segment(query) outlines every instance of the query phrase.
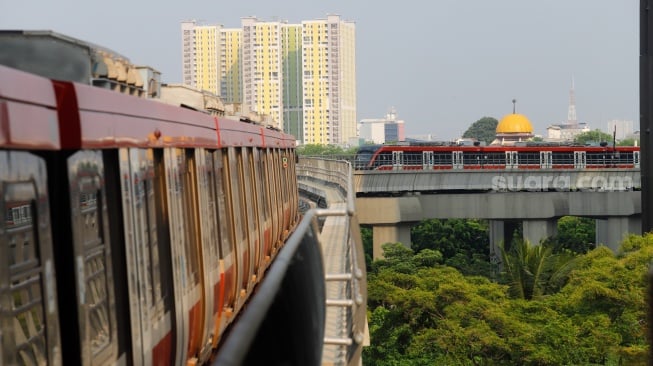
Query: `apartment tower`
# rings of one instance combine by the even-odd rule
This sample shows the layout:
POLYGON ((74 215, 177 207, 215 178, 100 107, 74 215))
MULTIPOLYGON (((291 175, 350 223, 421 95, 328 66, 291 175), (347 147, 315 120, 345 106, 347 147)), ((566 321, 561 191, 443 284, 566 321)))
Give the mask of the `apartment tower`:
POLYGON ((217 95, 220 95, 220 61, 219 56, 221 52, 220 45, 220 29, 223 27, 219 25, 198 25, 194 20, 182 22, 182 50, 183 84, 193 87, 197 89, 209 91, 217 95))
POLYGON ((271 118, 277 127, 295 136, 300 143, 346 145, 356 136, 356 108, 355 23, 341 20, 338 15, 328 15, 326 19, 307 20, 297 24, 275 21, 262 21, 254 17, 241 18, 241 29, 225 29, 220 26, 213 26, 214 32, 190 22, 182 22, 183 64, 184 84, 204 89, 215 84, 225 103, 242 103, 244 111, 252 111, 271 118), (205 55, 215 51, 218 64, 217 74, 211 74, 213 59, 205 55), (211 38, 214 34, 218 41, 214 48, 211 38), (213 82, 204 80, 214 78, 213 82))

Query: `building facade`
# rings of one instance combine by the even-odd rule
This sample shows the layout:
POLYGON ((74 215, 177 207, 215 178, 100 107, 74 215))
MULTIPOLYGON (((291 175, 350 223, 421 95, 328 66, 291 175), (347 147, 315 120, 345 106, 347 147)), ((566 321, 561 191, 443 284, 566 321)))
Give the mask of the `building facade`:
POLYGON ((404 121, 397 118, 397 113, 395 109, 391 108, 390 112, 386 114, 385 118, 375 119, 362 119, 358 125, 358 137, 365 143, 382 144, 388 142, 396 142, 405 141, 406 139, 404 127, 404 121))
POLYGON ((356 136, 356 86, 355 23, 344 21, 337 15, 328 15, 325 19, 307 20, 297 24, 274 21, 262 21, 254 17, 241 18, 241 29, 224 29, 220 26, 200 26, 194 21, 182 22, 183 84, 210 91, 221 96, 227 104, 242 104, 241 110, 254 112, 262 116, 270 116, 274 126, 296 136, 299 143, 344 145, 356 136), (216 67, 207 54, 215 52, 216 67), (211 37, 215 34, 216 43, 211 37))
POLYGON ((230 104, 235 104, 240 105, 242 102, 242 66, 241 61, 242 57, 241 53, 242 33, 242 29, 230 29, 224 28, 220 30, 220 69, 220 95, 225 103, 230 104))
POLYGON ((220 94, 220 56, 221 52, 220 29, 223 27, 219 25, 200 25, 193 21, 186 21, 182 23, 182 54, 183 84, 189 86, 216 94, 220 94))
POLYGON ((299 141, 303 141, 304 131, 303 108, 303 87, 302 54, 302 28, 301 24, 285 24, 282 28, 282 48, 283 70, 283 126, 284 132, 294 135, 299 141))

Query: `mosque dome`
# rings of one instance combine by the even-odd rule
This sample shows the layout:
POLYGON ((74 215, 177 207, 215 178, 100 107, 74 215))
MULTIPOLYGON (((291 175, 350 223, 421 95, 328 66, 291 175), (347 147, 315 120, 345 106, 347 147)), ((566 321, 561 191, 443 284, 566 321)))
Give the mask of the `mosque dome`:
POLYGON ((533 129, 532 125, 526 116, 520 114, 516 114, 515 113, 504 116, 499 123, 496 128, 496 134, 533 134, 533 129))

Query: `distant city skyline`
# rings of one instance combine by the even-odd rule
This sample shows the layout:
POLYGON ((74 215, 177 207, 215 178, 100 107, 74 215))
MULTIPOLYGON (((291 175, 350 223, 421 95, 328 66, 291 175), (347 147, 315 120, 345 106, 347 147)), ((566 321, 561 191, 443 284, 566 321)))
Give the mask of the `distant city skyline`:
POLYGON ((180 22, 191 18, 236 28, 243 17, 256 16, 261 19, 294 22, 337 14, 343 19, 355 22, 357 35, 357 119, 377 118, 394 105, 405 121, 406 135, 436 134, 439 139, 455 138, 474 122, 487 115, 499 119, 512 111, 511 99, 518 99, 517 111, 527 116, 532 123, 536 134, 544 135, 548 125, 567 121, 569 87, 571 78, 575 81, 576 110, 578 121, 588 123, 591 129, 605 128, 609 120, 633 120, 635 130, 639 130, 639 0, 553 0, 535 3, 520 0, 470 1, 404 2, 395 6, 378 6, 378 2, 337 0, 315 4, 297 0, 279 2, 253 1, 224 4, 203 0, 167 3, 116 0, 109 6, 76 0, 15 2, 2 0, 0 15, 0 29, 48 29, 109 48, 126 56, 135 64, 149 65, 162 72, 162 81, 171 83, 182 82, 180 22))

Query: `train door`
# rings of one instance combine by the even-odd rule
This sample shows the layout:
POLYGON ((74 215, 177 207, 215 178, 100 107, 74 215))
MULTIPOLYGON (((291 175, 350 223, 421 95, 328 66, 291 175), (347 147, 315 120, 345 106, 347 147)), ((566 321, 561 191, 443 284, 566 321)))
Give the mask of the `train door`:
POLYGON ((269 263, 270 257, 270 229, 271 222, 269 214, 269 206, 267 200, 267 182, 262 179, 263 164, 262 163, 263 160, 259 150, 255 148, 252 151, 250 166, 252 170, 253 187, 255 187, 253 191, 252 201, 256 203, 257 208, 254 212, 256 219, 256 225, 258 229, 257 261, 258 261, 257 281, 261 280, 264 271, 269 263))
POLYGON ((223 270, 220 266, 219 244, 220 245, 217 223, 217 213, 215 195, 215 174, 214 174, 212 153, 199 147, 195 152, 196 188, 199 213, 200 242, 201 246, 200 254, 200 267, 203 273, 204 295, 205 302, 202 327, 203 331, 201 340, 200 363, 207 361, 214 344, 217 344, 217 340, 220 336, 219 314, 223 306, 221 295, 221 277, 223 270))
POLYGON ((633 163, 635 168, 640 168, 640 151, 634 151, 633 154, 633 163))
POLYGON ((223 273, 221 281, 224 285, 221 293, 223 306, 218 310, 221 314, 219 321, 220 329, 225 329, 223 328, 234 319, 230 316, 234 313, 237 287, 236 243, 233 239, 234 232, 232 228, 235 228, 234 217, 230 213, 231 200, 230 195, 230 182, 228 172, 228 154, 224 154, 222 150, 216 150, 213 154, 213 163, 215 180, 214 182, 216 199, 217 219, 220 234, 218 242, 220 246, 220 265, 223 269, 223 273))
POLYGON ((79 151, 69 157, 67 163, 70 194, 70 220, 71 218, 77 298, 78 320, 82 364, 89 365, 112 363, 118 360, 114 287, 112 271, 112 255, 110 247, 103 161, 101 151, 79 151))
POLYGON ((0 310, 0 351, 0 364, 37 365, 61 365, 60 327, 58 322, 57 300, 50 219, 46 168, 43 160, 25 152, 14 152, 0 151, 0 210, 5 218, 0 221, 0 310))
POLYGON ((272 228, 271 232, 272 248, 272 258, 274 257, 280 248, 282 227, 282 207, 279 199, 280 191, 279 192, 278 174, 277 169, 274 169, 274 163, 276 154, 276 150, 272 149, 267 149, 265 156, 266 166, 265 173, 270 199, 269 198, 272 217, 272 228))
POLYGON ((288 185, 289 181, 285 171, 288 170, 283 168, 284 155, 282 150, 278 150, 278 157, 275 162, 276 166, 275 167, 279 174, 279 202, 282 209, 283 224, 281 241, 284 243, 288 236, 291 223, 290 200, 290 194, 288 185))
POLYGON ((464 151, 453 151, 452 154, 452 168, 455 169, 464 169, 463 152, 464 151))
POLYGON ((247 238, 247 251, 248 255, 246 259, 249 263, 249 272, 247 272, 247 279, 242 283, 243 288, 249 293, 252 289, 255 282, 258 270, 260 254, 259 247, 261 243, 259 236, 259 231, 256 217, 258 209, 254 191, 254 178, 252 166, 252 152, 250 147, 244 147, 240 150, 242 155, 239 161, 239 170, 240 182, 243 187, 241 199, 241 207, 243 207, 245 219, 244 224, 246 226, 247 238))
POLYGON ((540 151, 540 168, 543 169, 551 169, 552 167, 552 151, 540 151))
POLYGON ((433 169, 434 161, 433 155, 434 155, 433 151, 423 151, 422 154, 423 154, 422 159, 423 164, 422 169, 425 170, 431 170, 433 169))
POLYGON ((174 303, 173 294, 168 284, 172 283, 170 244, 166 202, 165 169, 163 165, 163 154, 161 150, 141 149, 119 149, 120 187, 122 202, 122 217, 124 228, 124 240, 129 298, 133 361, 134 365, 150 365, 171 364, 174 357, 174 303))
POLYGON ((505 165, 506 169, 514 169, 518 168, 519 164, 518 153, 517 151, 506 151, 505 154, 505 161, 506 161, 505 165))
POLYGON ((164 149, 164 161, 166 168, 166 181, 168 189, 168 209, 170 221, 170 234, 173 262, 173 274, 175 289, 176 306, 177 342, 177 364, 184 364, 198 352, 201 335, 201 326, 203 319, 202 279, 199 264, 198 226, 195 185, 194 157, 191 151, 186 151, 182 149, 164 149))
POLYGON ((255 148, 254 153, 254 159, 258 167, 256 170, 256 175, 257 183, 254 185, 259 188, 256 191, 258 195, 257 200, 260 204, 261 209, 259 210, 260 214, 259 216, 262 220, 263 248, 262 256, 264 265, 263 267, 267 267, 271 263, 273 241, 272 243, 273 219, 271 204, 271 196, 270 192, 271 186, 270 181, 267 177, 267 149, 260 150, 255 148))
POLYGON ((392 164, 393 170, 401 170, 402 168, 403 151, 392 151, 392 164))
POLYGON ((575 151, 574 154, 574 168, 577 169, 582 169, 586 168, 586 152, 584 151, 575 151))
POLYGON ((228 181, 229 211, 233 216, 232 225, 232 238, 235 242, 236 283, 236 298, 234 304, 234 312, 237 312, 243 304, 247 293, 247 286, 249 282, 250 265, 249 258, 250 256, 247 238, 246 213, 244 207, 247 203, 244 197, 244 188, 239 175, 239 169, 242 169, 242 155, 240 150, 234 147, 230 147, 227 151, 228 165, 228 181))
MULTIPOLYGON (((281 170, 283 178, 282 183, 284 184, 285 200, 284 209, 288 218, 288 224, 285 228, 289 231, 296 224, 298 211, 298 192, 296 188, 297 186, 295 173, 294 160, 288 150, 285 149, 280 151, 282 156, 281 165, 281 170)), ((286 238, 288 234, 286 233, 286 238)))

